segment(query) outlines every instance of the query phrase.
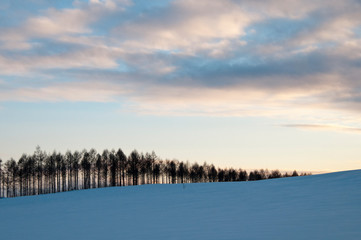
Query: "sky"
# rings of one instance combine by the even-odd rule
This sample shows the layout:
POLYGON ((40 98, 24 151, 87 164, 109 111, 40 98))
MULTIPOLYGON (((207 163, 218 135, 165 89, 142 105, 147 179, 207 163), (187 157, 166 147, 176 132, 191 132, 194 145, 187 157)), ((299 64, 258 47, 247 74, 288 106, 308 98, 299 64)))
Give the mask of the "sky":
POLYGON ((280 1, 226 0, 218 1, 196 0, 62 0, 1 0, 0 5, 0 156, 3 160, 20 157, 22 153, 32 153, 39 144, 46 152, 96 148, 99 152, 104 149, 121 148, 128 154, 134 149, 143 152, 155 151, 161 158, 203 163, 212 163, 217 166, 250 169, 260 168, 311 171, 335 171, 361 168, 361 0, 302 0, 280 1))

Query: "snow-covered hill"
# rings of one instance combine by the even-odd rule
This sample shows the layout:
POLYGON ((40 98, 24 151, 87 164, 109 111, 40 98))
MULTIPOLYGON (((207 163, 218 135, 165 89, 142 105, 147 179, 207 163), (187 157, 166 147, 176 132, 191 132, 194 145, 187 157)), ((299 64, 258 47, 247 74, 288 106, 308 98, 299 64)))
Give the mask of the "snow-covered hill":
POLYGON ((63 193, 0 200, 0 239, 8 240, 13 239, 21 240, 30 239, 38 240, 63 239, 124 239, 128 240, 137 239, 198 239, 216 240, 237 239, 266 239, 271 240, 288 239, 334 239, 361 240, 361 170, 350 171, 301 177, 248 182, 187 184, 183 185, 149 185, 76 191, 63 193))

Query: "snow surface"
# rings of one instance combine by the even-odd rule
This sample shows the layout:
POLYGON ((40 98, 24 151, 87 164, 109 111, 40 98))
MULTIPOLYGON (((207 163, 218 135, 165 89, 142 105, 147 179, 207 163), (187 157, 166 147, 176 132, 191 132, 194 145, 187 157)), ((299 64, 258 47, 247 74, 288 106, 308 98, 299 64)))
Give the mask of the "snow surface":
POLYGON ((218 239, 267 239, 271 240, 288 239, 334 239, 361 240, 361 170, 350 171, 302 177, 277 179, 251 182, 185 184, 169 185, 148 185, 128 187, 118 187, 77 191, 45 195, 0 200, 0 239, 5 240, 15 239, 19 240, 28 239, 34 240, 49 239, 151 239, 218 239))

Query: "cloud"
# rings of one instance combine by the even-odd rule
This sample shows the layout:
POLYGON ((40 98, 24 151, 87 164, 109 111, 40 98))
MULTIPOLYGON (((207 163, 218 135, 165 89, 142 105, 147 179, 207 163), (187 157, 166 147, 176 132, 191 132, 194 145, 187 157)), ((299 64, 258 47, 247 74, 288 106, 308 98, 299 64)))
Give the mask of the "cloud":
POLYGON ((228 0, 220 2, 212 1, 194 1, 186 0, 184 1, 173 1, 167 6, 152 12, 147 12, 143 14, 138 18, 120 25, 112 33, 119 38, 124 46, 128 48, 154 49, 161 50, 172 50, 176 49, 187 54, 192 54, 198 51, 208 51, 211 49, 217 49, 213 53, 214 56, 222 54, 222 49, 228 48, 229 40, 233 40, 233 43, 245 44, 238 39, 245 34, 244 30, 257 16, 250 14, 245 11, 237 4, 228 0))
POLYGON ((14 89, 5 92, 1 92, 0 101, 13 101, 36 102, 44 101, 51 102, 59 102, 63 101, 78 102, 112 102, 116 101, 116 96, 118 96, 126 93, 126 91, 118 86, 110 83, 95 82, 89 81, 91 82, 79 82, 71 83, 55 84, 48 86, 37 88, 26 87, 22 88, 14 89))
POLYGON ((0 43, 2 42, 0 48, 14 50, 22 50, 29 49, 33 46, 31 42, 32 39, 39 39, 43 38, 47 39, 51 39, 69 35, 80 34, 90 34, 92 31, 90 24, 94 23, 101 18, 114 11, 118 12, 123 10, 123 6, 130 3, 127 1, 112 1, 114 0, 96 1, 91 0, 87 3, 78 1, 74 1, 74 8, 70 8, 60 9, 50 8, 45 11, 42 11, 40 15, 30 17, 21 25, 15 28, 6 28, 0 29, 2 33, 0 37, 0 43))
POLYGON ((4 75, 23 75, 37 70, 58 69, 87 68, 97 69, 108 68, 112 68, 118 66, 116 54, 108 49, 99 47, 100 48, 95 47, 93 48, 89 48, 77 50, 73 52, 67 52, 59 54, 52 55, 52 54, 47 55, 25 56, 17 56, 12 59, 0 56, 0 73, 4 75))
POLYGON ((340 126, 327 125, 309 124, 286 124, 280 126, 284 127, 297 128, 311 130, 322 130, 329 131, 327 130, 340 131, 344 131, 356 133, 360 133, 361 135, 361 128, 354 127, 340 126))
MULTIPOLYGON (((128 110, 141 114, 166 115, 253 116, 288 119, 293 122, 300 120, 306 124, 356 126, 361 117, 361 83, 359 79, 361 72, 360 2, 351 0, 341 1, 331 0, 293 1, 248 1, 226 0, 221 2, 201 0, 147 1, 94 1, 74 1, 64 7, 38 7, 19 20, 10 16, 8 25, 0 25, 0 76, 3 80, 0 101, 115 101, 126 105, 128 110), (16 79, 22 78, 22 86, 16 79)), ((11 11, 11 7, 5 6, 5 12, 11 11)))

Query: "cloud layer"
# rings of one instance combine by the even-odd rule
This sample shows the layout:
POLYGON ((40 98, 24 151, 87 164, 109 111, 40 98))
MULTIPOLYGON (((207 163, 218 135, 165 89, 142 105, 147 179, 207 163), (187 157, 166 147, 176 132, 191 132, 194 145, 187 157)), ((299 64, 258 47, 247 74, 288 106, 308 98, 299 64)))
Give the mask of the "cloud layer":
POLYGON ((266 1, 247 1, 227 0, 221 1, 161 0, 149 1, 111 0, 65 1, 60 5, 52 5, 48 2, 39 0, 28 10, 19 8, 17 2, 1 4, 0 8, 5 14, 7 21, 0 21, 0 101, 109 101, 126 103, 128 110, 144 114, 233 116, 257 116, 280 117, 308 124, 332 124, 356 127, 361 118, 361 15, 361 2, 356 0, 336 1, 314 0, 282 2, 278 0, 266 1))

